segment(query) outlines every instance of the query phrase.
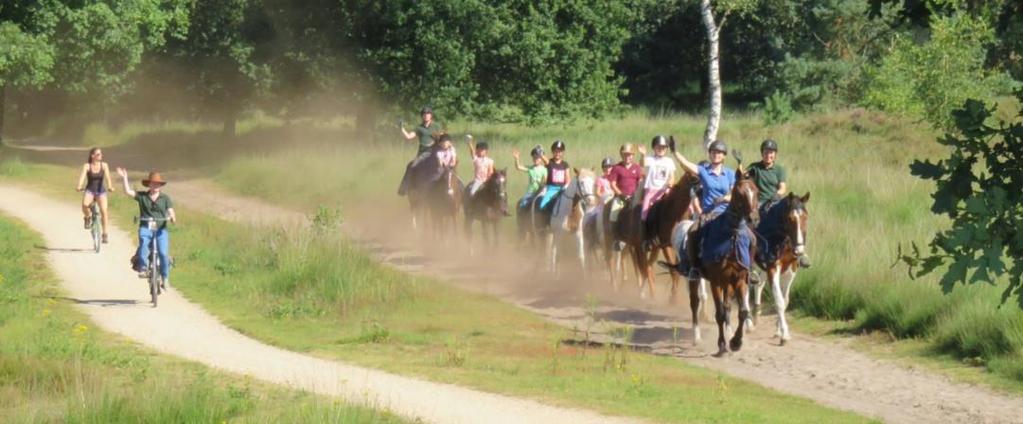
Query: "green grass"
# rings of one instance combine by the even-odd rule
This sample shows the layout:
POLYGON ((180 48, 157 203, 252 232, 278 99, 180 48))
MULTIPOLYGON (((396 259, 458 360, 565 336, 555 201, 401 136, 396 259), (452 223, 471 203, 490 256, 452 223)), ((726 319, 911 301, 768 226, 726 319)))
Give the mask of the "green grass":
POLYGON ((62 422, 73 423, 167 422, 402 422, 397 417, 362 407, 354 407, 306 393, 282 390, 247 379, 210 371, 198 365, 154 354, 92 327, 91 323, 64 300, 52 277, 46 270, 38 237, 13 220, 0 216, 0 334, 4 335, 0 348, 0 422, 11 423, 62 422))
MULTIPOLYGON (((859 331, 886 331, 903 338, 924 338, 930 347, 1009 378, 1019 378, 1023 353, 1023 311, 1009 306, 997 308, 1005 282, 961 290, 950 296, 942 295, 934 276, 911 281, 902 266, 892 267, 898 246, 916 242, 924 246, 936 231, 949 225, 947 221, 928 212, 933 186, 909 175, 908 166, 914 159, 937 158, 943 153, 935 132, 919 124, 873 112, 856 110, 804 116, 780 126, 765 127, 757 115, 727 116, 720 136, 745 154, 747 161, 756 160, 759 141, 770 136, 781 143, 780 161, 788 170, 790 188, 799 193, 811 192, 809 249, 815 266, 800 273, 793 290, 793 307, 815 317, 856 321, 859 331)), ((370 146, 315 138, 294 137, 280 149, 244 154, 209 168, 223 185, 244 194, 259 196, 309 211, 319 205, 340 205, 354 219, 372 219, 376 210, 405 208, 404 200, 392 194, 413 146, 396 142, 370 146), (362 206, 372 198, 372 209, 362 206)), ((622 142, 647 143, 655 133, 675 134, 683 144, 683 153, 693 159, 702 159, 699 144, 704 124, 703 117, 683 115, 654 116, 633 113, 610 119, 552 126, 525 127, 520 125, 451 122, 448 128, 459 136, 469 131, 479 140, 489 141, 498 167, 511 166, 510 150, 527 151, 534 144, 548 145, 557 137, 568 143, 567 160, 574 166, 596 167, 602 157, 613 154, 622 142)), ((509 191, 516 195, 524 189, 525 177, 512 173, 509 191)), ((511 235, 512 220, 505 220, 502 230, 511 235)), ((461 175, 469 176, 468 161, 462 161, 461 175)))

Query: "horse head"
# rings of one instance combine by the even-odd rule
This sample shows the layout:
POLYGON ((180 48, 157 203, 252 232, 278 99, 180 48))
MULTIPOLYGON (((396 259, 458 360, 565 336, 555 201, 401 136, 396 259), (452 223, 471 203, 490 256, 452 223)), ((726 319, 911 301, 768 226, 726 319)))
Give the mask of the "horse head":
POLYGON ((506 187, 507 179, 507 169, 505 168, 494 172, 488 180, 486 184, 485 189, 491 193, 496 207, 503 212, 507 212, 507 191, 506 187))
POLYGON ((795 255, 798 256, 805 254, 805 247, 808 218, 808 213, 806 207, 811 193, 807 192, 804 196, 800 197, 790 192, 784 201, 786 205, 785 232, 792 245, 795 255))
POLYGON ((599 200, 596 194, 596 175, 593 170, 586 168, 575 168, 574 172, 576 176, 574 183, 567 194, 571 195, 574 202, 579 202, 586 213, 598 204, 599 200))
POLYGON ((753 180, 742 172, 736 172, 736 181, 732 189, 728 210, 732 213, 739 217, 747 220, 752 223, 759 223, 758 190, 753 180))

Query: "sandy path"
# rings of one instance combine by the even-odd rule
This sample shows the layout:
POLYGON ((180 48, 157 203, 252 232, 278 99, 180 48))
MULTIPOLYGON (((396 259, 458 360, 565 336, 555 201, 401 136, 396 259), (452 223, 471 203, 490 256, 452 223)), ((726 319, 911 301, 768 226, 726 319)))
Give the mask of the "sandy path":
POLYGON ((213 367, 321 394, 341 396, 348 400, 386 409, 411 418, 443 423, 512 422, 576 423, 581 422, 623 422, 627 421, 586 411, 553 407, 534 402, 403 377, 383 372, 310 357, 262 344, 222 325, 218 320, 174 291, 162 295, 159 308, 150 308, 146 285, 129 270, 127 262, 132 253, 133 243, 127 232, 114 228, 110 235, 110 242, 99 256, 91 252, 91 242, 82 228, 79 208, 73 203, 56 201, 21 188, 0 184, 0 210, 27 223, 30 227, 42 234, 50 263, 68 294, 96 324, 105 330, 123 335, 159 351, 197 361, 213 367))
MULTIPOLYGON (((586 328, 590 319, 585 308, 587 294, 596 295, 602 305, 595 318, 618 325, 630 325, 636 330, 632 343, 660 354, 676 356, 685 361, 749 380, 780 391, 809 398, 826 405, 895 423, 943 422, 984 423, 1023 422, 1023 398, 1003 394, 984 387, 955 382, 943 376, 873 358, 844 345, 842 340, 829 340, 794 334, 792 342, 781 348, 773 337, 775 317, 763 316, 759 331, 749 335, 742 351, 724 359, 711 357, 716 350, 716 331, 710 319, 702 322, 704 341, 693 347, 688 306, 669 306, 661 302, 654 304, 640 301, 631 293, 614 293, 602 288, 603 282, 573 283, 543 281, 534 274, 523 274, 517 263, 496 273, 491 263, 488 272, 466 268, 464 261, 454 262, 422 256, 415 245, 396 241, 409 238, 405 226, 391 223, 390 228, 366 222, 349 223, 345 228, 379 259, 402 270, 438 276, 466 288, 495 295, 569 328, 586 328)), ((175 198, 193 207, 230 220, 258 223, 296 222, 304 219, 301 214, 230 193, 206 181, 196 180, 174 184, 175 198)))

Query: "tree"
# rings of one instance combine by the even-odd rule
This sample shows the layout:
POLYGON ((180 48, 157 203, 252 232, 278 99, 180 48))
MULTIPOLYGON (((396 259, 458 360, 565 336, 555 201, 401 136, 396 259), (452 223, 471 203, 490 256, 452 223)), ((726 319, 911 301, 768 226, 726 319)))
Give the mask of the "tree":
MULTIPOLYGON (((995 279, 1007 275, 1009 282, 1003 293, 1003 302, 1015 295, 1017 303, 1023 309, 1023 192, 1019 189, 1023 178, 1023 119, 990 124, 995 108, 971 99, 952 114, 956 129, 937 141, 953 150, 949 157, 934 163, 917 160, 911 166, 911 173, 920 178, 934 181, 937 188, 933 195, 932 212, 952 218, 952 228, 937 233, 929 244, 929 253, 924 256, 916 244, 912 244, 912 251, 904 255, 900 246, 900 259, 909 266, 909 274, 913 278, 925 275, 944 265, 949 264, 941 279, 941 286, 947 294, 958 284, 985 282, 993 283, 995 279)), ((1023 102, 1023 91, 1019 91, 1016 96, 1023 102)), ((1023 118, 1023 109, 1018 116, 1023 118)))
POLYGON ((8 88, 40 87, 53 79, 51 73, 54 63, 54 52, 43 36, 30 34, 23 32, 19 25, 12 22, 0 22, 0 141, 3 141, 6 103, 6 95, 8 88))
POLYGON ((720 124, 722 109, 722 90, 720 74, 720 63, 719 40, 720 32, 730 14, 734 12, 743 13, 749 12, 756 6, 757 0, 719 0, 716 5, 721 11, 721 21, 715 21, 714 10, 711 0, 701 0, 700 12, 706 33, 707 41, 708 85, 709 89, 708 110, 708 120, 704 136, 704 147, 708 148, 711 143, 716 140, 720 124))

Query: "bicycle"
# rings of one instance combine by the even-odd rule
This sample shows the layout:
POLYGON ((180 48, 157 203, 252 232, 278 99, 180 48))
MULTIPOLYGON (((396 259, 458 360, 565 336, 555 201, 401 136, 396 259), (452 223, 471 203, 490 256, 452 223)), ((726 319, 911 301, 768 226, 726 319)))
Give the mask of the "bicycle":
POLYGON ((90 229, 95 253, 100 253, 102 241, 101 226, 101 217, 100 208, 97 202, 93 202, 90 207, 91 215, 91 225, 90 229))
POLYGON ((157 240, 156 231, 161 228, 161 224, 166 225, 167 218, 144 218, 136 217, 136 222, 145 222, 150 230, 153 234, 149 242, 149 259, 146 271, 151 297, 151 301, 154 308, 158 306, 158 296, 163 292, 163 280, 160 271, 160 258, 157 240))

